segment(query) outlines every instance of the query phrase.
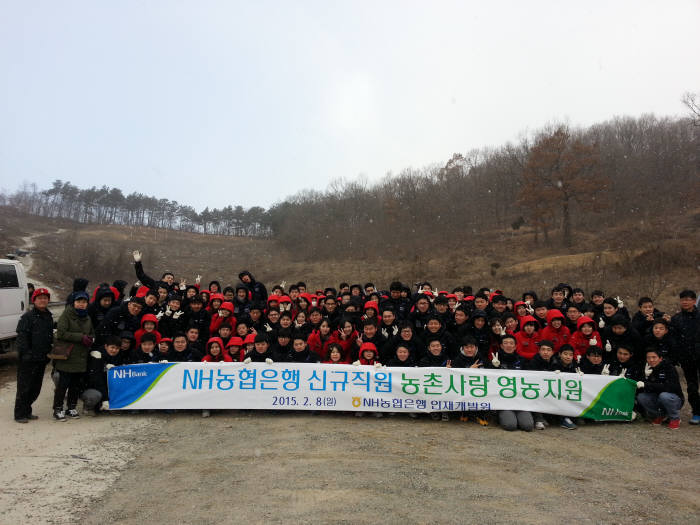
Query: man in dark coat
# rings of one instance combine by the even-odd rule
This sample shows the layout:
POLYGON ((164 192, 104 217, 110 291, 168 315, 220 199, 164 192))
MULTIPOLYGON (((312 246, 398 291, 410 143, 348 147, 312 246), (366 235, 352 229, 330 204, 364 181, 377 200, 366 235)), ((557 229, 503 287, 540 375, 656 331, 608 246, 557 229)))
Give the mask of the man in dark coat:
POLYGON ((32 404, 38 397, 41 390, 45 368, 49 360, 47 356, 51 352, 53 341, 53 318, 48 308, 50 297, 49 291, 44 288, 38 288, 33 292, 31 300, 34 305, 32 309, 21 316, 16 329, 17 335, 16 345, 19 359, 17 369, 17 389, 14 412, 15 421, 19 423, 26 423, 30 420, 37 419, 32 413, 32 404))
POLYGON ((267 303, 268 294, 266 288, 263 283, 256 281, 253 275, 249 271, 245 270, 238 275, 240 280, 245 286, 251 294, 251 302, 260 302, 267 303))

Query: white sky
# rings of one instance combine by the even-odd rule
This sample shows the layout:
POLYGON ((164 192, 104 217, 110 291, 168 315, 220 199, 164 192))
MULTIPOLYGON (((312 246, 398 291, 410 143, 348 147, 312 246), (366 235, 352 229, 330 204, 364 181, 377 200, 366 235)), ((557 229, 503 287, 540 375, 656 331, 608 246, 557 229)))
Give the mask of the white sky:
POLYGON ((55 179, 69 180, 80 187, 107 185, 203 207, 268 205, 304 188, 324 189, 330 180, 365 175, 372 181, 405 168, 445 162, 454 153, 485 146, 497 146, 556 119, 583 126, 619 115, 682 115, 681 94, 700 90, 700 1, 473 2, 347 1, 93 1, 0 1, 0 188, 14 190, 25 180, 46 188, 55 179))

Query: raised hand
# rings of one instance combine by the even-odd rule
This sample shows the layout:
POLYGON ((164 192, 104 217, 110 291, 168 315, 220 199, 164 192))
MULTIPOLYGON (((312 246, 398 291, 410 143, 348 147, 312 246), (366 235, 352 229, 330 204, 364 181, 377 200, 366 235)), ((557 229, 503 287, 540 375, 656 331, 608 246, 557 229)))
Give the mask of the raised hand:
POLYGON ((498 352, 495 352, 493 355, 491 362, 492 364, 495 368, 499 368, 500 366, 500 361, 498 358, 498 352))
POLYGON ((601 372, 601 375, 609 375, 610 373, 610 369, 609 371, 610 365, 611 364, 605 364, 601 372))
POLYGON ((140 251, 136 250, 135 249, 132 253, 133 258, 135 262, 140 262, 142 258, 142 254, 140 251))
POLYGON ((647 362, 645 365, 644 373, 646 378, 649 378, 652 373, 652 368, 647 362))

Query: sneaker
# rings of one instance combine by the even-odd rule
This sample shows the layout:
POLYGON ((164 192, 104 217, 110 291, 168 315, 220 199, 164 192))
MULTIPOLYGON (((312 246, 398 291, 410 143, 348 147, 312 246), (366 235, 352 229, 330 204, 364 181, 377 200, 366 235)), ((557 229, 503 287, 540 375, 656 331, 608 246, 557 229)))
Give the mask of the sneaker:
POLYGON ((671 429, 675 430, 679 429, 680 425, 680 419, 671 419, 668 424, 668 428, 671 429))
POLYGON ((693 415, 689 421, 690 424, 695 425, 699 425, 700 423, 700 415, 696 414, 697 415, 693 415))
POLYGON ((78 419, 81 417, 80 416, 77 410, 73 408, 74 409, 70 409, 66 412, 66 416, 69 418, 74 419, 78 419))
POLYGON ((651 422, 651 424, 657 426, 662 424, 664 419, 662 416, 661 416, 654 418, 651 422))
POLYGON ((441 416, 441 420, 444 422, 448 422, 450 421, 450 417, 448 413, 442 413, 441 416))
POLYGON ((28 417, 29 420, 36 420, 40 418, 36 415, 32 414, 31 413, 28 417))
POLYGON ((537 421, 535 424, 535 429, 538 430, 544 430, 545 428, 544 422, 540 421, 537 421))
POLYGON ((29 422, 29 419, 27 418, 15 418, 15 422, 25 424, 29 422))
POLYGON ((66 421, 65 411, 61 410, 54 410, 53 415, 54 419, 57 421, 62 421, 60 422, 66 421))
POLYGON ((207 418, 210 417, 210 411, 208 410, 202 410, 202 416, 203 418, 207 418))
POLYGON ((477 423, 482 426, 487 427, 485 426, 489 426, 489 422, 487 418, 481 416, 477 416, 476 419, 477 423))
POLYGON ((431 415, 431 419, 435 421, 440 420, 440 413, 435 412, 430 414, 431 415))
POLYGON ((560 425, 561 427, 566 429, 571 430, 577 429, 577 427, 570 418, 566 417, 565 417, 561 419, 560 425))

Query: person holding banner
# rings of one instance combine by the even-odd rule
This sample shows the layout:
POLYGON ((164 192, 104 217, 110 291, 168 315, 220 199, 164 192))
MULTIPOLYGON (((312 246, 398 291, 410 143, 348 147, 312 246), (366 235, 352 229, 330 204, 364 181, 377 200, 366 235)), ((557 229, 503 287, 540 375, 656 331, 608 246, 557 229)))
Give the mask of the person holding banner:
MULTIPOLYGON (((496 352, 493 356, 491 362, 492 368, 506 370, 524 370, 526 365, 526 360, 516 353, 517 342, 515 335, 507 334, 501 337, 500 352, 496 352)), ((514 431, 519 428, 527 432, 534 431, 534 420, 532 415, 529 411, 501 410, 498 413, 499 424, 505 431, 514 431)))

